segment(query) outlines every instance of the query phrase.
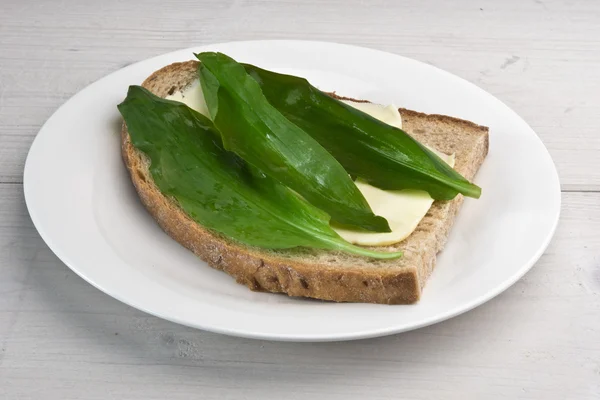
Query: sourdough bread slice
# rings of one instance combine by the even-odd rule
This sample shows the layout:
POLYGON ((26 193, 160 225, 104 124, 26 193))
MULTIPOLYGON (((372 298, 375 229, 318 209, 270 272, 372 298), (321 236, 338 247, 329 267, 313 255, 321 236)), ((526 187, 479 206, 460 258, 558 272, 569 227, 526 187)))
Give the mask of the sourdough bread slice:
MULTIPOLYGON (((405 241, 386 247, 390 250, 404 252, 404 257, 393 260, 379 260, 338 252, 299 248, 282 251, 272 251, 241 244, 203 227, 187 216, 172 199, 165 197, 155 185, 149 170, 149 159, 131 144, 126 125, 122 126, 122 156, 141 201, 165 232, 214 268, 224 271, 251 289, 342 302, 362 302, 392 304, 409 304, 419 300, 422 289, 435 266, 437 253, 443 249, 456 215, 463 201, 462 194, 448 202, 436 201, 413 233, 405 241)), ((404 130, 422 143, 447 154, 456 153, 455 169, 469 180, 473 178, 488 152, 488 128, 470 122, 447 116, 425 114, 400 108, 404 130)), ((141 85, 162 98, 184 89, 197 78, 197 61, 170 64, 155 72, 141 85)))

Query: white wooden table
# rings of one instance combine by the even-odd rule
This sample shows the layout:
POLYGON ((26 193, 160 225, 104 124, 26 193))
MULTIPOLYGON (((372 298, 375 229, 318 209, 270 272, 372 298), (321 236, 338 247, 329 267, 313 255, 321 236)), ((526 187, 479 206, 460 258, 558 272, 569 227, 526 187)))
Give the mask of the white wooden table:
POLYGON ((167 2, 163 1, 64 1, 4 0, 0 1, 0 398, 5 399, 297 399, 301 398, 364 399, 600 399, 600 62, 600 2, 559 0, 507 1, 327 1, 252 1, 248 0, 167 2), (215 42, 268 38, 294 38, 343 42, 389 51, 430 63, 470 80, 502 99, 526 119, 546 144, 559 170, 563 192, 562 218, 550 248, 528 275, 496 299, 458 318, 413 332, 379 339, 327 344, 297 344, 244 340, 190 329, 160 320, 121 304, 81 280, 53 255, 34 229, 26 211, 22 191, 22 170, 27 151, 40 126, 65 100, 91 82, 130 63, 176 49, 215 42))

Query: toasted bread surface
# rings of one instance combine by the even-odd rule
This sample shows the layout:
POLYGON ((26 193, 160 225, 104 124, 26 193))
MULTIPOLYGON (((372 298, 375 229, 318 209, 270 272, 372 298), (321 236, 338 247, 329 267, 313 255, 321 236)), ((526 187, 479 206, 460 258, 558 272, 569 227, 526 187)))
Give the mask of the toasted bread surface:
MULTIPOLYGON (((437 253, 443 249, 457 213, 463 201, 462 194, 450 201, 436 201, 411 235, 402 242, 382 248, 405 253, 402 258, 391 260, 379 260, 339 252, 300 248, 278 251, 273 251, 244 245, 205 228, 191 219, 173 200, 164 196, 153 182, 147 157, 131 144, 126 125, 122 126, 122 156, 142 203, 166 233, 206 262, 212 267, 223 271, 251 289, 340 302, 361 302, 391 304, 409 304, 419 300, 422 289, 435 266, 437 253)), ((488 151, 488 128, 449 116, 425 114, 400 108, 404 130, 420 142, 447 154, 456 153, 455 169, 469 180, 473 179, 488 151)), ((155 72, 141 85, 161 98, 184 89, 197 78, 197 61, 170 64, 155 72)))

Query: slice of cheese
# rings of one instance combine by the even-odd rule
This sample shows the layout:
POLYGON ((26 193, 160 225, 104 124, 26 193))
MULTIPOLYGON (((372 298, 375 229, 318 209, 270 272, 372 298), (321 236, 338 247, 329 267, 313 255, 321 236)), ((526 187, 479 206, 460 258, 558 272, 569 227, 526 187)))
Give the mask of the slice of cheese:
POLYGON ((171 95, 167 96, 166 99, 171 100, 182 102, 192 109, 200 113, 205 116, 209 117, 209 113, 207 105, 205 100, 200 82, 200 80, 196 80, 186 88, 182 91, 175 92, 171 95))
MULTIPOLYGON (((354 244, 373 246, 385 246, 402 241, 412 233, 432 205, 433 200, 426 191, 412 190, 386 191, 372 186, 357 179, 355 183, 371 207, 374 213, 387 219, 392 231, 388 233, 367 232, 347 229, 336 226, 331 226, 344 239, 354 244)), ((384 106, 379 104, 348 101, 344 100, 343 102, 370 115, 383 122, 396 127, 402 130, 402 119, 397 107, 393 105, 384 106)), ((209 116, 207 107, 199 80, 195 81, 183 91, 176 92, 165 98, 181 102, 205 116, 209 116)), ((449 156, 431 149, 453 168, 455 159, 453 154, 449 156)))
POLYGON ((389 125, 402 129, 402 120, 398 108, 393 104, 385 106, 373 103, 358 102, 346 100, 341 100, 346 104, 363 112, 389 125))
MULTIPOLYGON (((375 214, 386 218, 391 228, 391 232, 382 233, 352 230, 333 226, 334 230, 344 239, 354 244, 373 246, 385 246, 399 242, 405 239, 411 234, 428 211, 434 201, 427 192, 419 190, 382 190, 357 179, 355 183, 371 207, 375 214)), ((454 155, 449 156, 435 151, 439 156, 451 166, 454 166, 454 155)))

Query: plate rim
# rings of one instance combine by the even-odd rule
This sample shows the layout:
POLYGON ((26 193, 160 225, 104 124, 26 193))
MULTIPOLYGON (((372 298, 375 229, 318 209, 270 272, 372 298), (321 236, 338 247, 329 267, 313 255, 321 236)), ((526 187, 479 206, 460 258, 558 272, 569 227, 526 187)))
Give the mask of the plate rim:
POLYGON ((502 293, 525 275, 546 251, 556 231, 562 209, 562 195, 559 175, 553 159, 541 139, 524 119, 497 97, 462 77, 421 61, 393 53, 361 46, 325 41, 289 40, 268 40, 232 41, 201 45, 172 51, 141 60, 107 74, 87 85, 61 104, 44 123, 36 135, 28 151, 23 172, 23 189, 26 206, 34 226, 46 244, 59 259, 81 278, 96 288, 123 303, 156 317, 186 326, 230 336, 264 340, 303 342, 320 342, 356 340, 390 335, 418 329, 444 321, 467 312, 492 299, 502 293), (176 53, 197 51, 201 48, 220 47, 237 44, 267 45, 271 43, 285 43, 305 45, 344 47, 351 51, 366 50, 418 63, 420 67, 429 68, 474 87, 495 99, 510 111, 533 132, 535 139, 545 152, 552 168, 552 179, 557 189, 556 193, 557 211, 550 229, 543 240, 543 243, 530 258, 528 262, 524 263, 518 270, 493 289, 464 303, 457 305, 443 313, 434 315, 404 327, 402 323, 391 324, 386 328, 375 328, 362 331, 357 330, 344 334, 331 334, 301 335, 258 332, 253 328, 240 330, 193 323, 152 310, 104 287, 75 267, 69 258, 44 229, 41 220, 32 204, 31 186, 33 182, 28 177, 32 172, 32 150, 40 141, 40 133, 44 131, 48 123, 61 109, 74 100, 90 86, 121 71, 138 68, 142 64, 169 57, 175 59, 176 53))

